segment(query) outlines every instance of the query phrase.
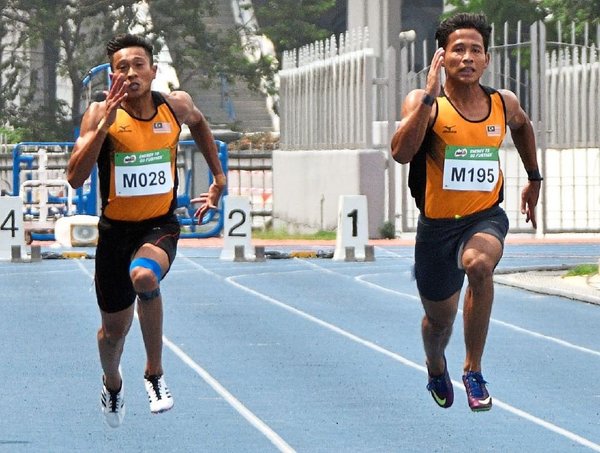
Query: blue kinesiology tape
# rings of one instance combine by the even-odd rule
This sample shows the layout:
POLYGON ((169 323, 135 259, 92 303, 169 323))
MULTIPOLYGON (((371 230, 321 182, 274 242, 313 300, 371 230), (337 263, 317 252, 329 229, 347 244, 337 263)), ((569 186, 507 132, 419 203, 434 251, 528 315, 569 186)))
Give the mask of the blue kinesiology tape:
POLYGON ((131 272, 136 267, 142 267, 146 268, 150 270, 154 273, 156 277, 158 282, 160 282, 162 275, 162 271, 159 263, 152 259, 143 257, 138 257, 133 260, 130 265, 129 271, 131 272))

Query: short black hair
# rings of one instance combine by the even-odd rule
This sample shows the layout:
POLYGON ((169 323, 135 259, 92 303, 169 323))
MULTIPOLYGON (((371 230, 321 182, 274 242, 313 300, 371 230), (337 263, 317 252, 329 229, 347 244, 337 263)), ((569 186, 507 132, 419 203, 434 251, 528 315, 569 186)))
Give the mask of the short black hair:
POLYGON ((436 32, 435 37, 440 47, 445 48, 447 44, 449 35, 455 31, 461 29, 474 29, 482 36, 485 52, 487 52, 492 28, 488 22, 485 14, 467 13, 458 13, 440 22, 436 32))
POLYGON ((106 46, 107 55, 112 66, 112 58, 115 53, 122 49, 129 47, 140 47, 144 48, 149 58, 151 66, 153 63, 153 47, 151 43, 141 36, 130 34, 119 34, 111 39, 106 46))

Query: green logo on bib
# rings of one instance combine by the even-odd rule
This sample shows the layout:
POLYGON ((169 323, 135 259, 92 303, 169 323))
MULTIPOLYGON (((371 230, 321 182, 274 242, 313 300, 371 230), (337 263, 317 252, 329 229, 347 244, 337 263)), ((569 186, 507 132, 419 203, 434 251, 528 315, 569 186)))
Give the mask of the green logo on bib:
POLYGON ((492 147, 479 147, 457 146, 447 145, 445 152, 445 158, 448 159, 473 160, 487 160, 498 161, 498 148, 492 147))
POLYGON ((170 162, 170 151, 167 149, 161 149, 161 150, 138 152, 134 153, 115 153, 115 166, 136 166, 152 164, 157 164, 170 162))

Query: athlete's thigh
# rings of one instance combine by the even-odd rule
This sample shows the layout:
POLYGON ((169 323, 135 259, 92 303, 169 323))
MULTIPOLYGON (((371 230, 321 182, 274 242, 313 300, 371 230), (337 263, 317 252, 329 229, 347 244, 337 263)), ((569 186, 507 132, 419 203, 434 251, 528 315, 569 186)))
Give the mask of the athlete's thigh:
POLYGON ((442 301, 449 298, 462 288, 464 280, 464 270, 460 268, 457 259, 457 250, 462 231, 456 223, 427 219, 420 217, 415 246, 415 277, 420 295, 424 299, 432 301, 442 301))
POLYGON ((496 267, 503 254, 503 245, 497 237, 488 233, 476 233, 465 244, 461 259, 463 268, 468 268, 468 263, 477 260, 483 260, 492 269, 496 267))
POLYGON ((177 246, 180 233, 180 226, 176 219, 173 221, 166 221, 151 227, 144 234, 140 235, 136 245, 136 250, 132 259, 142 257, 151 259, 155 261, 160 265, 163 278, 170 268, 175 258, 177 250, 177 246))
POLYGON ((497 265, 503 254, 504 242, 505 238, 508 233, 509 225, 508 219, 504 211, 498 208, 493 210, 490 216, 479 220, 466 230, 461 240, 459 251, 459 257, 462 267, 473 260, 484 259, 486 263, 493 268, 497 265))
POLYGON ((113 229, 109 231, 101 231, 96 252, 95 285, 98 305, 103 312, 114 313, 126 309, 134 303, 136 295, 129 274, 130 257, 132 252, 130 240, 127 236, 113 229))
POLYGON ((458 306, 460 295, 460 290, 459 290, 446 299, 434 301, 421 297, 421 301, 426 315, 438 325, 442 325, 449 326, 453 324, 458 310, 458 306))

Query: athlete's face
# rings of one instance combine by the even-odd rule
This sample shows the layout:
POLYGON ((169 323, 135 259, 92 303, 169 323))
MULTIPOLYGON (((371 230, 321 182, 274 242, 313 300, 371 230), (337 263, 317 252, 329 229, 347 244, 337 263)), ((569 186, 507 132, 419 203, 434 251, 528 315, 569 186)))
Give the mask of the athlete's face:
POLYGON ((445 50, 444 63, 447 77, 456 81, 469 84, 474 83, 478 83, 489 62, 489 56, 484 49, 483 37, 474 29, 459 29, 449 35, 445 50))
POLYGON ((151 84, 156 75, 156 66, 150 63, 150 59, 143 47, 126 47, 114 53, 112 60, 112 66, 114 74, 121 74, 125 77, 128 84, 128 98, 136 98, 149 92, 151 88, 151 84))

